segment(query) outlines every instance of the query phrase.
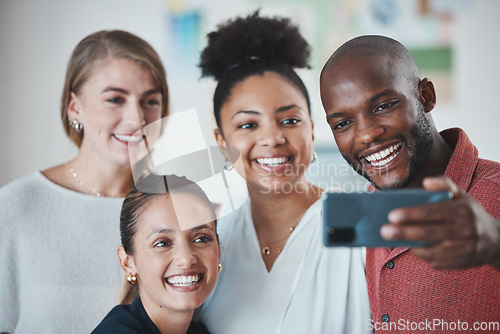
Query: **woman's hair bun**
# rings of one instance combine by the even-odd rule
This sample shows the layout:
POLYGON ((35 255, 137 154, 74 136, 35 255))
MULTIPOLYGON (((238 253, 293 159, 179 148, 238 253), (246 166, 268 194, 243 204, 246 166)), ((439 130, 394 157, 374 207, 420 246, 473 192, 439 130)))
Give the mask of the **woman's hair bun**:
POLYGON ((293 68, 309 68, 310 46, 300 33, 298 27, 292 24, 288 18, 278 17, 259 17, 259 10, 248 16, 229 20, 219 25, 217 30, 207 34, 208 44, 201 54, 200 66, 202 71, 202 77, 212 76, 218 81, 230 69, 243 63, 254 61, 285 64, 293 68))

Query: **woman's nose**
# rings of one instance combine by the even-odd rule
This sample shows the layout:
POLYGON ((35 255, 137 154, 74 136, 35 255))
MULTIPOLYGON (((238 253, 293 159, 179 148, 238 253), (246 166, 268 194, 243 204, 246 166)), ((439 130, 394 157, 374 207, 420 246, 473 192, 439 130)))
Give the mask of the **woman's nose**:
POLYGON ((146 121, 145 117, 144 112, 140 103, 141 102, 134 102, 129 105, 126 109, 125 114, 125 119, 128 124, 133 128, 137 130, 141 128, 146 125, 146 121))
POLYGON ((269 125, 264 125, 259 129, 260 131, 258 138, 258 144, 265 146, 270 146, 272 147, 283 144, 287 141, 284 135, 282 130, 277 126, 269 125))
POLYGON ((181 268, 189 268, 193 265, 197 263, 197 258, 193 249, 187 242, 182 242, 175 245, 175 251, 174 255, 175 257, 173 261, 175 265, 181 268))

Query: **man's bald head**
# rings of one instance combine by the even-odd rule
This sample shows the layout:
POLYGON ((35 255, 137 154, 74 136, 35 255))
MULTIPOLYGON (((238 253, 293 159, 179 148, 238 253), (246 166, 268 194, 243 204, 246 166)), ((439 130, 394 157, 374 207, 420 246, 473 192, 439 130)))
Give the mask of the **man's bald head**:
POLYGON ((420 80, 420 74, 414 60, 406 47, 397 41, 388 37, 375 35, 366 35, 354 38, 348 41, 338 48, 331 56, 326 63, 321 73, 321 81, 325 74, 329 69, 338 65, 344 66, 350 62, 355 66, 356 62, 366 58, 377 58, 381 61, 391 62, 395 68, 399 71, 398 75, 404 77, 411 86, 416 87, 420 80))

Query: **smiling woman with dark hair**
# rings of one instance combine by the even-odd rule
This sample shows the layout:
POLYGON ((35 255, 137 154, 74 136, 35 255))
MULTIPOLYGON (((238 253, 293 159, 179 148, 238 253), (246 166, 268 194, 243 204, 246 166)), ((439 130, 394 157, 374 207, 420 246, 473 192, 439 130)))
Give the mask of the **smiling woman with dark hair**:
POLYGON ((119 260, 130 284, 138 286, 138 293, 131 305, 117 305, 92 333, 183 333, 208 333, 203 325, 192 320, 194 310, 204 302, 214 287, 218 273, 221 269, 219 244, 216 229, 216 218, 213 205, 199 186, 188 180, 174 175, 162 176, 152 174, 139 181, 137 185, 126 197, 122 207, 120 228, 122 244, 118 249, 119 260))
POLYGON ((201 68, 204 76, 212 76, 218 81, 214 96, 214 114, 218 128, 214 131, 217 141, 223 152, 229 146, 241 152, 241 163, 235 163, 235 169, 246 178, 249 199, 241 208, 218 221, 224 269, 215 289, 198 314, 211 332, 219 334, 226 333, 367 333, 365 326, 370 317, 363 260, 364 256, 361 249, 328 249, 323 247, 322 218, 322 190, 307 181, 305 172, 314 158, 314 138, 309 99, 306 87, 293 68, 308 68, 310 47, 297 28, 289 19, 261 17, 258 12, 246 17, 239 17, 221 24, 218 29, 208 34, 208 44, 201 56, 201 68))

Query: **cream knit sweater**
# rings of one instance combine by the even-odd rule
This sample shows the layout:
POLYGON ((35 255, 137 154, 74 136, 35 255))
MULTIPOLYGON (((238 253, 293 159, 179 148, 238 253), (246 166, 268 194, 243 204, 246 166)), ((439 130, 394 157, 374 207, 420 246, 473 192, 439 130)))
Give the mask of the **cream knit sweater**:
POLYGON ((116 251, 120 243, 119 226, 119 216, 123 198, 108 198, 96 197, 75 192, 59 186, 47 179, 39 171, 34 174, 18 179, 0 189, 0 332, 17 333, 89 333, 116 303, 116 298, 122 275, 116 251))

